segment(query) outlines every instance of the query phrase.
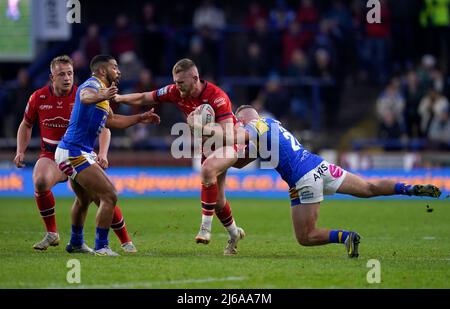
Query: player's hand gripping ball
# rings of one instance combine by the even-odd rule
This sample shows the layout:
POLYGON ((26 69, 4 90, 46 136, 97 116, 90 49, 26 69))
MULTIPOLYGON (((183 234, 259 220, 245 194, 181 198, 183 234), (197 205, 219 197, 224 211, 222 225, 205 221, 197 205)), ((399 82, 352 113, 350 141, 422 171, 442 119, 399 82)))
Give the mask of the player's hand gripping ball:
POLYGON ((206 125, 214 122, 215 118, 215 113, 213 108, 208 104, 203 104, 199 106, 198 106, 188 117, 187 121, 192 130, 200 130, 206 125))

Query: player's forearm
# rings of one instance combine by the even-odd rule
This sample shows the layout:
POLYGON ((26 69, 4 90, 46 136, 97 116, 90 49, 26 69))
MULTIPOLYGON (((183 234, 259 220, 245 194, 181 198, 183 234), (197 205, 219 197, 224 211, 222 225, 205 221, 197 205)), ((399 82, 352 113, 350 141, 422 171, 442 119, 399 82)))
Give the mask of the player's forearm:
POLYGON ((111 137, 111 133, 109 129, 108 128, 104 128, 101 132, 99 136, 99 155, 102 156, 100 155, 106 156, 108 152, 110 144, 111 137))
POLYGON ((151 93, 147 92, 143 93, 135 93, 123 95, 118 95, 115 97, 115 101, 119 103, 121 103, 129 105, 150 105, 155 103, 155 102, 152 97, 151 93))
POLYGON ((134 125, 140 122, 141 118, 141 114, 127 116, 114 114, 107 120, 106 125, 109 129, 110 128, 124 129, 134 125))
POLYGON ((16 153, 25 153, 31 139, 32 129, 33 128, 29 126, 24 122, 26 121, 22 121, 18 129, 17 134, 17 146, 16 153))

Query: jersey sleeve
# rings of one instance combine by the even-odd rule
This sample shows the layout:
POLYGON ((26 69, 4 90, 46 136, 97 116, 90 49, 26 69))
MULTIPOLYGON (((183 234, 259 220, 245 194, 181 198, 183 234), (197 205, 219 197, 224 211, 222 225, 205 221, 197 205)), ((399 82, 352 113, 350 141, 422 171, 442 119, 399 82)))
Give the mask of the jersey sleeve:
POLYGON ((152 97, 155 102, 159 103, 168 102, 172 102, 172 104, 175 100, 176 92, 176 86, 173 84, 171 84, 158 89, 151 92, 152 97))
POLYGON ((80 90, 83 89, 90 88, 96 90, 98 93, 99 89, 103 86, 98 81, 94 79, 90 79, 83 83, 79 88, 80 90))
POLYGON ((30 97, 27 103, 24 114, 24 118, 25 120, 28 124, 32 125, 35 123, 37 116, 37 95, 35 91, 30 97))
POLYGON ((212 103, 210 104, 213 108, 215 112, 215 122, 219 122, 229 118, 233 118, 234 116, 232 110, 232 105, 230 100, 228 96, 222 91, 220 91, 211 99, 212 103))

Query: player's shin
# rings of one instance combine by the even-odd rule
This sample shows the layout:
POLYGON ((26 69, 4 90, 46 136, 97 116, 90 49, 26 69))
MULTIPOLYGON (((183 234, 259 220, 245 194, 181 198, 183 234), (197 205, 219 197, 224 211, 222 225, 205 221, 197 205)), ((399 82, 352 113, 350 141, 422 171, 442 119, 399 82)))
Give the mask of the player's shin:
POLYGON ((118 205, 116 205, 114 209, 114 214, 111 226, 111 228, 119 239, 121 244, 123 244, 131 242, 131 240, 127 231, 124 219, 120 209, 118 205))
POLYGON ((202 215, 202 223, 201 228, 211 232, 212 223, 214 212, 216 205, 218 192, 218 188, 217 183, 210 185, 202 185, 201 193, 202 215))
POLYGON ((40 214, 45 224, 47 232, 51 232, 56 233, 57 231, 56 225, 55 210, 55 200, 52 192, 50 190, 43 192, 35 192, 35 199, 40 212, 40 214))

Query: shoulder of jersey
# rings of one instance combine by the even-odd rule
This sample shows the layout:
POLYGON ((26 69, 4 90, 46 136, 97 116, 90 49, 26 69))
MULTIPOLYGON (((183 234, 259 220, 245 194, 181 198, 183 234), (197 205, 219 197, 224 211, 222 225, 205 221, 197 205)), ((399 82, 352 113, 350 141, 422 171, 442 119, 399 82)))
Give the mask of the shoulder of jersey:
POLYGON ((44 100, 50 97, 51 95, 51 93, 48 85, 45 86, 37 90, 30 96, 30 101, 31 99, 40 100, 44 100))
POLYGON ((90 86, 98 88, 102 88, 102 87, 101 83, 96 79, 94 78, 90 78, 84 82, 80 87, 85 87, 90 86))

